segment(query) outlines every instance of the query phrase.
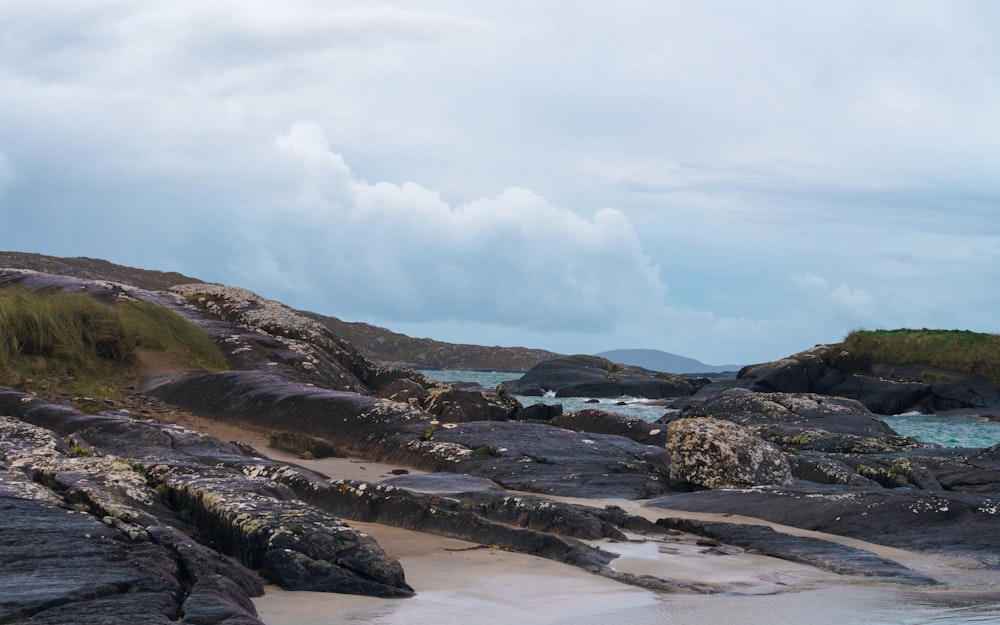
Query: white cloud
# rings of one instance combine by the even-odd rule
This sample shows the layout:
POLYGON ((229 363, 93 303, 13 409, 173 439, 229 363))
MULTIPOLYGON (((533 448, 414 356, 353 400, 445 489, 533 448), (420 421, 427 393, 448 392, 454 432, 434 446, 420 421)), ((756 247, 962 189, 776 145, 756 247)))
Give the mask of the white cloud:
POLYGON ((331 150, 325 132, 312 122, 300 122, 275 140, 276 149, 301 167, 299 191, 288 213, 259 212, 250 227, 268 238, 260 248, 275 256, 250 265, 281 266, 283 271, 306 275, 314 289, 337 300, 343 314, 363 315, 376 309, 386 318, 410 322, 451 319, 510 324, 540 330, 606 331, 638 310, 660 308, 667 290, 624 212, 604 207, 589 218, 553 204, 528 189, 510 187, 497 195, 451 206, 436 192, 416 183, 367 182, 353 175, 341 156, 331 150))

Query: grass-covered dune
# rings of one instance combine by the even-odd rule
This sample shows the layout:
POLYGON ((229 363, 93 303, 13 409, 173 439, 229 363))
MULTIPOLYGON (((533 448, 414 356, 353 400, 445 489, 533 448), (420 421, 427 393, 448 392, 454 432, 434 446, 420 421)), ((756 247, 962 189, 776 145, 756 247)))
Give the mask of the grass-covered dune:
POLYGON ((1000 335, 957 330, 909 329, 889 330, 855 330, 843 340, 842 347, 856 356, 875 362, 894 365, 925 364, 931 367, 974 374, 1000 385, 1000 335))
POLYGON ((50 390, 58 388, 80 394, 105 395, 134 377, 143 366, 153 361, 170 367, 215 370, 226 369, 226 363, 221 351, 203 330, 165 307, 136 299, 123 299, 109 305, 87 295, 60 292, 30 291, 15 287, 0 289, 0 384, 30 390, 50 390))

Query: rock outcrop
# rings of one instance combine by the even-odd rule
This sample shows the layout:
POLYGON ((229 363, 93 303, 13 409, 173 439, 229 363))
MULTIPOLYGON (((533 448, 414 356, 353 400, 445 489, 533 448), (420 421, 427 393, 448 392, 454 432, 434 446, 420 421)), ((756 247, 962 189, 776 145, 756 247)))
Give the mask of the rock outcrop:
POLYGON ((916 410, 927 412, 966 409, 1000 412, 1000 388, 979 376, 917 364, 897 366, 871 362, 857 357, 836 345, 821 345, 777 361, 744 367, 738 374, 738 381, 743 387, 762 392, 811 393, 856 399, 877 414, 895 414, 916 410))
POLYGON ((777 444, 789 451, 803 450, 865 453, 883 450, 911 449, 919 445, 914 440, 901 437, 886 424, 856 400, 807 393, 753 392, 746 389, 734 388, 725 391, 715 397, 660 419, 663 424, 679 418, 708 417, 726 420, 750 428, 761 437, 777 444))
POLYGON ((578 355, 555 358, 541 363, 529 370, 520 379, 504 382, 507 389, 514 394, 528 396, 540 396, 550 391, 558 397, 596 397, 609 398, 625 396, 641 397, 653 399, 691 395, 710 381, 702 378, 692 379, 670 373, 655 373, 614 363, 604 358, 593 356, 578 355))
POLYGON ((260 570, 274 582, 293 590, 320 590, 381 596, 408 596, 412 593, 397 562, 387 557, 372 539, 348 527, 338 519, 306 505, 287 488, 246 468, 267 463, 262 459, 245 457, 239 448, 179 427, 137 420, 125 415, 98 413, 89 416, 69 408, 47 404, 27 395, 0 391, 0 413, 17 415, 17 419, 6 418, 3 424, 5 448, 0 459, 40 481, 56 485, 94 515, 134 540, 152 540, 150 528, 194 526, 218 548, 248 567, 260 570), (67 455, 67 447, 52 434, 52 430, 69 437, 89 456, 79 458, 67 455), (308 579, 294 573, 304 566, 314 572, 308 579))

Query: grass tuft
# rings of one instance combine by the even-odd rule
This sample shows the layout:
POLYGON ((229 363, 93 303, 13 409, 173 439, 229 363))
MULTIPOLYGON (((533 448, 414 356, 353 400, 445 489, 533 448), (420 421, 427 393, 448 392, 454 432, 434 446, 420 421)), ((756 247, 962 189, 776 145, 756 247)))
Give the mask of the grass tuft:
POLYGON ((166 360, 191 369, 221 370, 226 368, 224 357, 209 335, 197 326, 164 307, 137 300, 128 300, 109 305, 83 294, 5 288, 0 290, 0 384, 42 392, 75 392, 93 396, 114 395, 116 386, 134 375, 143 360, 155 354, 158 360, 166 360))
POLYGON ((1000 335, 959 330, 897 329, 893 330, 854 330, 841 343, 846 350, 859 357, 895 365, 916 364, 925 364, 931 367, 974 374, 1000 385, 1000 335))

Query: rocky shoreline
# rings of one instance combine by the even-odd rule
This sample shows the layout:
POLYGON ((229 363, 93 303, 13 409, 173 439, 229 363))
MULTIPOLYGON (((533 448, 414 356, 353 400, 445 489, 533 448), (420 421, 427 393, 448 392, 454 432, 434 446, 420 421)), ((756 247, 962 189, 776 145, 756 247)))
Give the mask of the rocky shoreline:
MULTIPOLYGON (((0 270, 0 285, 89 293, 106 299, 136 298, 165 306, 204 328, 225 351, 228 372, 156 371, 122 400, 71 398, 0 389, 0 506, 4 507, 0 554, 0 622, 65 623, 69 609, 91 615, 94 622, 260 623, 250 598, 263 592, 263 581, 291 589, 405 598, 414 594, 401 565, 351 521, 388 525, 544 557, 629 585, 667 593, 714 593, 727 590, 709 583, 622 571, 613 565, 618 556, 593 542, 694 534, 717 545, 816 567, 840 575, 929 587, 944 581, 867 550, 818 536, 807 539, 753 523, 693 521, 673 511, 740 515, 896 548, 960 558, 979 568, 1000 569, 995 541, 1000 511, 1000 449, 943 449, 899 436, 869 410, 891 394, 900 408, 924 401, 943 410, 996 399, 982 381, 968 382, 970 400, 943 386, 910 396, 913 380, 882 385, 853 399, 828 394, 774 380, 801 365, 785 362, 748 368, 729 387, 620 369, 576 357, 564 386, 568 393, 644 389, 652 395, 676 397, 679 410, 654 425, 595 410, 565 415, 527 413, 506 388, 478 392, 432 381, 413 371, 379 368, 320 323, 247 291, 197 282, 148 291, 128 284, 12 269, 0 270), (183 410, 202 422, 265 433, 305 458, 341 454, 398 467, 398 475, 378 480, 348 479, 265 458, 246 445, 229 443, 172 423, 183 410), (642 512, 604 503, 609 499, 647 502, 642 512)), ((550 365, 513 388, 553 388, 550 365)))

